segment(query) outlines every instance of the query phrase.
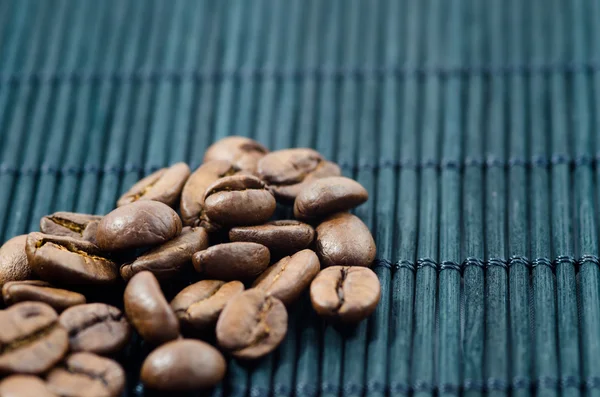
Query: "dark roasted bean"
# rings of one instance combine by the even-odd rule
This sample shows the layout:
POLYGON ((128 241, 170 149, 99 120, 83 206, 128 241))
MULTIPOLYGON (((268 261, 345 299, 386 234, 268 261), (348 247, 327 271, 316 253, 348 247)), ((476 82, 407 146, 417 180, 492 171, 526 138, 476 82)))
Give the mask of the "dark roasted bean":
POLYGON ((57 212, 50 215, 42 217, 40 221, 40 230, 42 233, 56 236, 63 236, 86 240, 95 243, 96 241, 96 233, 98 224, 103 216, 66 212, 57 212))
POLYGON ((199 272, 204 274, 208 277, 223 280, 245 280, 254 278, 267 268, 270 260, 270 255, 269 250, 264 246, 256 243, 237 242, 233 243, 225 243, 212 246, 205 250, 198 252, 193 255, 193 262, 195 269, 199 272))
POLYGON ((217 141, 206 150, 204 158, 204 163, 215 160, 224 160, 228 161, 238 169, 255 174, 258 162, 263 156, 269 152, 266 148, 256 141, 242 136, 230 136, 217 141))
POLYGON ((6 283, 2 288, 2 293, 3 299, 6 305, 12 305, 20 302, 29 301, 36 301, 43 302, 54 308, 58 313, 70 307, 78 305, 85 304, 86 300, 85 296, 79 293, 54 287, 47 282, 35 280, 25 280, 23 281, 17 281, 6 283))
POLYGON ((315 233, 313 227, 307 224, 293 220, 278 220, 267 223, 263 225, 234 227, 229 232, 229 237, 232 242, 253 242, 261 244, 267 247, 272 253, 276 253, 280 255, 287 254, 292 254, 310 246, 314 238, 315 233))
POLYGON ((31 267, 29 264, 26 252, 26 247, 27 235, 21 235, 12 238, 4 243, 0 248, 0 286, 2 286, 6 283, 12 281, 18 281, 30 279, 33 273, 31 267))

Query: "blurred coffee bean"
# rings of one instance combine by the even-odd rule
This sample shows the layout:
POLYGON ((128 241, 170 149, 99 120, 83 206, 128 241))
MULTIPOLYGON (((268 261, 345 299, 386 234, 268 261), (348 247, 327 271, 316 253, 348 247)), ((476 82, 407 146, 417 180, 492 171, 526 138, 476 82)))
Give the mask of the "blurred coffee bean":
POLYGON ((306 186, 319 179, 329 177, 341 176, 341 169, 337 164, 329 161, 322 161, 316 168, 316 169, 305 176, 302 182, 289 185, 271 185, 269 186, 279 201, 292 204, 300 192, 305 189, 306 186))
POLYGON ((232 243, 225 243, 212 246, 205 250, 198 252, 193 255, 193 263, 196 270, 208 277, 221 280, 246 280, 254 278, 267 268, 270 260, 270 254, 268 249, 261 244, 241 242, 236 242, 232 243))
POLYGON ((0 248, 0 287, 6 283, 12 281, 17 281, 26 280, 32 277, 33 272, 28 260, 26 252, 26 247, 27 235, 19 235, 5 242, 0 248))
POLYGON ((60 397, 50 391, 44 381, 36 376, 28 375, 11 375, 0 382, 0 397, 60 397))
POLYGON ((265 246, 272 252, 280 255, 287 254, 292 254, 310 246, 314 238, 315 233, 313 227, 307 224, 293 220, 276 220, 263 225, 249 226, 241 226, 232 228, 229 232, 229 237, 232 242, 253 242, 261 244, 265 246))
POLYGON ((26 280, 22 281, 17 281, 6 283, 2 288, 2 294, 5 304, 9 306, 20 302, 29 301, 36 301, 48 304, 58 312, 61 312, 66 309, 73 306, 85 304, 86 300, 85 296, 79 293, 59 288, 54 287, 50 284, 44 281, 32 280, 26 280))
POLYGON ((96 238, 97 227, 103 216, 76 213, 70 212, 57 212, 43 217, 40 219, 40 231, 45 234, 57 236, 63 236, 86 240, 95 243, 96 238))
POLYGON ((229 136, 216 142, 206 150, 204 158, 204 163, 215 160, 223 160, 228 161, 234 166, 240 170, 252 173, 256 172, 258 161, 268 153, 268 149, 256 141, 242 136, 229 136))

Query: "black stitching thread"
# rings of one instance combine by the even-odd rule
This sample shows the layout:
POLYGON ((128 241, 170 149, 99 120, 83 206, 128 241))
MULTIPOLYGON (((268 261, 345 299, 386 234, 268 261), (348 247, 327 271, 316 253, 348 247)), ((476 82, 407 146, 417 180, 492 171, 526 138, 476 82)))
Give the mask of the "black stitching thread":
POLYGON ((509 260, 508 265, 509 268, 517 264, 526 266, 527 267, 531 268, 531 264, 528 258, 524 256, 511 256, 509 260))
POLYGON ((442 261, 439 267, 440 271, 447 270, 452 270, 459 271, 459 273, 462 269, 462 267, 457 263, 453 261, 442 261))
POLYGON ((437 264, 433 259, 429 258, 419 258, 417 262, 417 270, 421 269, 425 267, 429 267, 434 269, 437 270, 438 268, 437 264))

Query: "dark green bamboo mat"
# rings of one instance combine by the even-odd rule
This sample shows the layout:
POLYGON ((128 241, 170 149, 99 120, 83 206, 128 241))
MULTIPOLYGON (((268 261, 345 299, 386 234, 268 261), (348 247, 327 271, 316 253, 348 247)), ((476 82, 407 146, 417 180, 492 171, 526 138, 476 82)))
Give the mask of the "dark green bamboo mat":
MULTIPOLYGON (((116 198, 141 176, 164 165, 183 160, 197 167, 208 144, 229 134, 251 136, 273 149, 295 146, 315 147, 370 190, 370 201, 355 211, 371 228, 378 244, 378 259, 374 267, 382 283, 382 300, 371 319, 343 333, 319 321, 305 299, 291 311, 289 335, 277 353, 251 367, 231 361, 227 380, 212 394, 239 396, 516 396, 600 396, 600 277, 598 243, 600 176, 600 2, 593 0, 163 0, 0 0, 0 241, 38 228, 38 218, 57 209, 104 214, 113 208, 116 198)), ((124 361, 130 373, 128 396, 146 396, 134 370, 147 351, 135 342, 124 361)))

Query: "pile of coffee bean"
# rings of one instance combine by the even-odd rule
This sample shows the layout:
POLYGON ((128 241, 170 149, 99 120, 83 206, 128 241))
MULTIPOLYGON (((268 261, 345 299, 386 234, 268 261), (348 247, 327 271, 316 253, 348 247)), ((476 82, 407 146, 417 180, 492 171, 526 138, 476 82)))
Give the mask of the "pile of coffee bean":
POLYGON ((111 397, 120 395, 125 388, 125 373, 119 362, 135 330, 151 351, 141 366, 140 379, 149 390, 180 391, 212 388, 226 375, 226 354, 240 360, 254 360, 271 353, 282 341, 287 333, 288 310, 308 289, 314 310, 337 327, 349 327, 372 314, 380 298, 380 282, 370 267, 377 249, 368 227, 348 211, 368 200, 368 193, 358 182, 341 176, 340 168, 312 149, 300 148, 270 152, 255 140, 231 136, 213 144, 205 153, 204 163, 192 173, 184 162, 159 170, 137 182, 117 202, 117 208, 104 216, 59 212, 41 218, 40 231, 18 236, 6 242, 0 249, 0 285, 5 306, 0 315, 0 396, 111 397), (288 214, 296 219, 272 220, 275 214, 288 214))

